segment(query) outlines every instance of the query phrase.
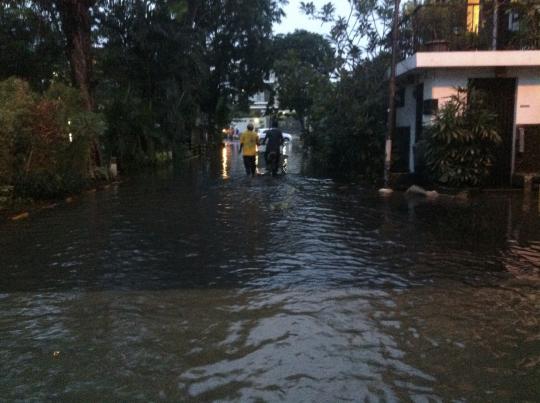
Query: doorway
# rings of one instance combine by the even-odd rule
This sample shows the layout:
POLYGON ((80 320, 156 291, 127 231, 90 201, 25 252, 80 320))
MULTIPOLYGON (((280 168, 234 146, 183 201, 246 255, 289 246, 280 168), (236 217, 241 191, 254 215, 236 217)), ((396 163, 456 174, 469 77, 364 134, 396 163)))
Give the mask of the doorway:
POLYGON ((499 133, 502 139, 502 144, 498 147, 495 164, 488 182, 490 185, 507 186, 511 184, 512 160, 515 106, 516 88, 516 78, 483 78, 470 80, 470 86, 481 91, 485 94, 487 105, 497 116, 497 122, 499 133))

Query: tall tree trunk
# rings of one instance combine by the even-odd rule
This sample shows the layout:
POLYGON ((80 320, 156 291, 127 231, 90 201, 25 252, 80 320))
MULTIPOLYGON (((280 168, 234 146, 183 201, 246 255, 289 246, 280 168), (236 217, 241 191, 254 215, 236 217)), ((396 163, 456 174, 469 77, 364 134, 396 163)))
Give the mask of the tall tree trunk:
POLYGON ((81 91, 87 110, 92 111, 94 107, 94 102, 91 81, 92 74, 91 35, 91 24, 90 7, 95 4, 95 0, 57 0, 56 4, 59 12, 66 41, 66 52, 70 62, 72 81, 81 91))
MULTIPOLYGON (((81 92, 87 111, 93 111, 95 104, 93 95, 92 80, 92 66, 93 62, 92 55, 91 27, 92 23, 90 12, 90 8, 95 4, 96 0, 57 0, 56 3, 62 24, 62 28, 66 41, 66 51, 70 64, 73 84, 77 86, 81 92)), ((101 153, 98 139, 94 139, 92 146, 92 162, 94 166, 101 166, 101 153)))

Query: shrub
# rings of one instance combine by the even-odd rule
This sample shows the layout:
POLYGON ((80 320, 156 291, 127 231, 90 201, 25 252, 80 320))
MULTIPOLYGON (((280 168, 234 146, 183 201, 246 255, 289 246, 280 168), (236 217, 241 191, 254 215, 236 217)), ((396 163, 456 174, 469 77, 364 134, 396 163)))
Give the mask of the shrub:
POLYGON ((495 153, 497 146, 503 141, 497 130, 497 116, 486 107, 483 96, 480 92, 472 89, 458 89, 457 95, 452 96, 448 102, 439 110, 432 125, 426 129, 425 139, 422 144, 426 164, 433 179, 441 183, 453 186, 477 186, 482 184, 489 175, 495 162, 495 153))
POLYGON ((105 132, 105 125, 102 116, 85 110, 80 94, 76 89, 56 82, 41 96, 31 93, 26 82, 16 79, 10 79, 0 83, 0 183, 14 184, 16 196, 39 198, 52 198, 81 190, 93 174, 91 170, 91 154, 95 140, 105 132))
POLYGON ((315 169, 337 176, 349 178, 360 177, 365 180, 377 180, 383 172, 383 145, 386 122, 387 101, 384 80, 386 64, 383 56, 371 62, 367 62, 349 74, 343 74, 339 82, 331 83, 325 88, 320 88, 314 102, 310 118, 311 131, 306 135, 306 142, 312 153, 312 162, 315 169))
POLYGON ((30 137, 31 133, 32 111, 35 104, 35 95, 32 93, 28 84, 21 79, 11 78, 4 81, 0 82, 0 184, 11 184, 21 158, 20 152, 24 149, 24 145, 30 137))

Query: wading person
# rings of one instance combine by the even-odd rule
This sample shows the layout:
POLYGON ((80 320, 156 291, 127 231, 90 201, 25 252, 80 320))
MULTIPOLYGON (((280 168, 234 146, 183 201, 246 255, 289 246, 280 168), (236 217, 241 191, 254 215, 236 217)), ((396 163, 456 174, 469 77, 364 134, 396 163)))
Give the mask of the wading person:
POLYGON ((239 153, 242 153, 243 157, 243 160, 247 176, 248 175, 255 176, 256 170, 256 157, 258 141, 258 135, 253 131, 254 127, 251 123, 247 125, 247 130, 241 134, 240 139, 240 146, 239 153))
POLYGON ((283 133, 278 128, 278 122, 273 120, 272 124, 272 128, 266 132, 266 135, 263 141, 263 144, 266 144, 265 156, 265 160, 267 169, 271 171, 272 176, 277 176, 277 173, 280 161, 281 153, 281 146, 283 145, 284 141, 283 133))

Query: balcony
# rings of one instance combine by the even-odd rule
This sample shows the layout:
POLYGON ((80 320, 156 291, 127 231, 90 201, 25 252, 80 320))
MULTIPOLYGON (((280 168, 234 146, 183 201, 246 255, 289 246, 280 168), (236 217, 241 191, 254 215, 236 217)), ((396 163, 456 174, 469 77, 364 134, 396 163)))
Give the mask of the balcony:
POLYGON ((525 0, 513 1, 499 0, 498 6, 495 11, 493 0, 432 0, 417 6, 410 4, 405 6, 401 27, 401 39, 400 43, 401 55, 403 59, 415 53, 420 52, 463 51, 480 50, 540 50, 540 0, 525 0))

